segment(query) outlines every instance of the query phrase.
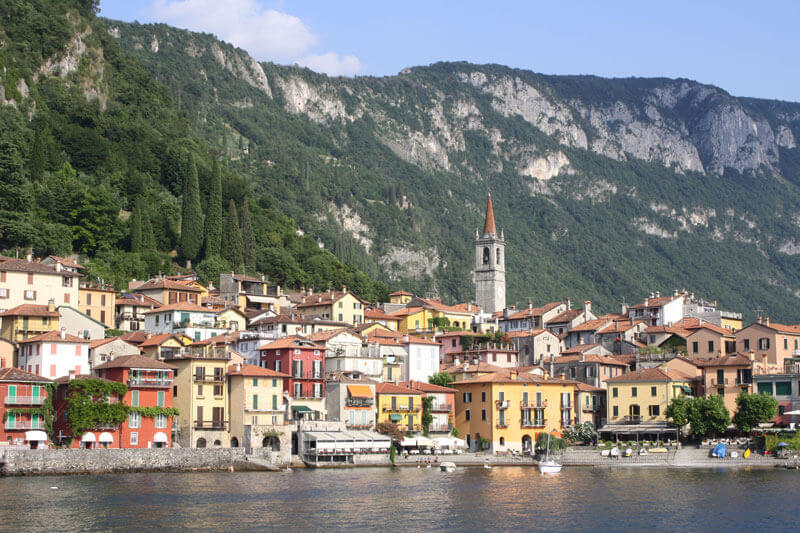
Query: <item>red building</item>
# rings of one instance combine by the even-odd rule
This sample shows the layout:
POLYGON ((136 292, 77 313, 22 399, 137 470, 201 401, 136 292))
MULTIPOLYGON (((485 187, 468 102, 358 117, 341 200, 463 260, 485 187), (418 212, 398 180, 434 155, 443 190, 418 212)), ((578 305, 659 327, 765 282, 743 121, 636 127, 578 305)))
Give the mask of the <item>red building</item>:
POLYGON ((289 374, 292 378, 283 380, 284 391, 288 391, 292 398, 292 406, 295 416, 302 418, 309 416, 313 418, 320 418, 324 413, 325 383, 324 379, 325 371, 325 348, 307 339, 296 337, 288 337, 264 345, 259 348, 262 367, 289 374))
POLYGON ((48 439, 45 429, 44 417, 40 414, 35 414, 29 411, 42 407, 48 394, 46 385, 52 381, 37 375, 15 368, 0 368, 0 415, 3 421, 3 425, 0 429, 0 441, 5 441, 12 445, 25 445, 34 448, 46 446, 48 439))
MULTIPOLYGON (((148 448, 171 447, 173 418, 166 413, 147 416, 140 412, 133 411, 129 414, 128 419, 118 426, 98 427, 84 433, 79 440, 74 438, 67 414, 68 401, 67 388, 70 378, 60 378, 57 396, 54 404, 56 415, 53 431, 59 440, 72 439, 71 448, 148 448)), ((78 376, 74 379, 101 379, 112 382, 123 382, 129 387, 122 399, 114 395, 107 400, 111 403, 121 402, 133 408, 159 407, 167 409, 173 407, 173 389, 174 367, 165 363, 136 354, 120 357, 98 366, 94 370, 97 376, 78 376)))

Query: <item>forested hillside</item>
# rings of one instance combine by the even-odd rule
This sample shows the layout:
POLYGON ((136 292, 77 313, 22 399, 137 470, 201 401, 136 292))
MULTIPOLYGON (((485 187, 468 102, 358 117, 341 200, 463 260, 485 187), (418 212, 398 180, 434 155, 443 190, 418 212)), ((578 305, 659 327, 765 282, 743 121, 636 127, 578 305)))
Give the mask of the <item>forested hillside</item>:
POLYGON ((800 152, 795 141, 800 135, 800 104, 735 98, 718 88, 684 80, 546 76, 495 65, 443 64, 408 69, 392 77, 331 78, 305 69, 255 62, 248 54, 212 37, 164 26, 109 22, 113 35, 167 87, 182 111, 197 124, 199 136, 233 160, 229 167, 251 178, 255 189, 275 197, 301 228, 348 261, 391 284, 460 300, 471 298, 472 243, 489 189, 493 193, 498 225, 506 229, 509 303, 590 298, 607 310, 616 310, 621 299, 636 300, 655 290, 686 289, 720 301, 721 307, 752 314, 757 307, 770 311, 774 320, 797 321, 800 290, 800 152))
POLYGON ((95 18, 97 1, 1 0, 0 5, 0 213, 0 250, 7 254, 23 253, 31 247, 36 255, 77 253, 88 266, 90 279, 101 278, 123 289, 130 278, 143 278, 160 272, 169 273, 191 261, 205 280, 214 280, 220 271, 232 270, 265 273, 274 281, 293 286, 313 286, 319 289, 346 284, 372 300, 386 295, 386 285, 375 282, 354 267, 342 263, 310 236, 301 236, 279 201, 265 189, 254 190, 251 172, 242 173, 229 165, 229 156, 197 134, 195 118, 174 101, 168 88, 157 82, 136 58, 124 51, 108 29, 107 21, 95 18))

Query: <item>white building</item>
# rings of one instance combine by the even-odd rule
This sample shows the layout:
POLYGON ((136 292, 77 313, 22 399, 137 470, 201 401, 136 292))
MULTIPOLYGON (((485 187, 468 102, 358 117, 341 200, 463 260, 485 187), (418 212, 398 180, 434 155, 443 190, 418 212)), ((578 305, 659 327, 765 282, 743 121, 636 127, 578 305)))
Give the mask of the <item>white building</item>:
POLYGON ((216 336, 227 332, 227 328, 219 321, 218 312, 211 308, 185 303, 178 303, 164 306, 145 312, 145 330, 153 334, 167 333, 174 334, 183 334, 196 341, 204 341, 216 336))
POLYGON ((326 347, 326 372, 357 372, 371 380, 380 381, 383 373, 383 359, 378 351, 370 349, 364 346, 362 337, 346 329, 318 332, 308 337, 313 341, 326 347))
POLYGON ((651 293, 650 298, 646 298, 640 303, 630 307, 627 311, 628 317, 632 320, 644 320, 647 326, 670 326, 681 320, 684 316, 683 295, 677 293, 669 296, 662 297, 658 291, 655 294, 651 293))
POLYGON ((59 331, 53 331, 20 341, 18 351, 18 367, 32 373, 52 379, 68 376, 72 373, 78 375, 90 373, 89 356, 90 341, 86 339, 67 334, 63 329, 59 331))
POLYGON ((420 337, 410 336, 405 336, 401 341, 405 348, 407 354, 404 361, 402 375, 403 373, 403 381, 423 381, 427 382, 429 377, 439 372, 440 368, 440 345, 434 341, 430 341, 420 337))

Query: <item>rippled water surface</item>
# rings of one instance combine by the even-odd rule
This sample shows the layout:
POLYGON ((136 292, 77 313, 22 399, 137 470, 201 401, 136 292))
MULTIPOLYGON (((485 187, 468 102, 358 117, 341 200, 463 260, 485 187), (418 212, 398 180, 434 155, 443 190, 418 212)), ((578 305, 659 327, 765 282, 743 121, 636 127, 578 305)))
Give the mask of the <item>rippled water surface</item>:
POLYGON ((399 469, 371 468, 332 470, 299 470, 277 473, 206 473, 0 478, 0 530, 101 530, 182 529, 311 531, 315 530, 388 531, 446 530, 675 531, 800 530, 800 472, 780 470, 702 470, 565 468, 560 476, 541 476, 536 469, 522 467, 494 468, 460 468, 452 474, 431 469, 399 469))

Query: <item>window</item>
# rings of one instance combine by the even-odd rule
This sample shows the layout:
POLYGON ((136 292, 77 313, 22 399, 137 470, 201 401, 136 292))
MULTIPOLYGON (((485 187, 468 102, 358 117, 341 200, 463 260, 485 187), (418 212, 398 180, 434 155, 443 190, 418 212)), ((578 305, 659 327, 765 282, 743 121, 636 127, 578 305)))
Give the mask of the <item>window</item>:
POLYGON ((101 306, 105 306, 106 304, 106 297, 105 295, 101 295, 101 306))
POLYGON ((656 395, 657 397, 657 388, 656 386, 652 386, 651 389, 651 396, 655 397, 656 395))
POLYGON ((791 382, 785 381, 781 381, 779 382, 775 382, 775 396, 791 396, 791 382))
POLYGON ((770 346, 769 338, 763 338, 759 339, 759 350, 767 350, 771 347, 770 346))
POLYGON ((772 395, 773 393, 773 386, 771 382, 759 382, 757 386, 758 393, 761 394, 765 394, 772 395))
POLYGON ((783 342, 785 351, 786 350, 788 350, 788 338, 784 337, 783 342))
POLYGON ((129 415, 129 419, 128 424, 130 429, 137 429, 141 427, 141 417, 140 413, 136 412, 131 412, 129 415))
MULTIPOLYGON (((463 393, 463 402, 466 403, 471 403, 472 397, 472 393, 470 392, 467 392, 463 393)), ((485 402, 485 392, 483 397, 484 399, 485 402)))
POLYGON ((104 323, 105 323, 106 318, 106 314, 105 310, 101 310, 100 315, 100 321, 104 323))
POLYGON ((219 384, 215 384, 214 387, 214 396, 223 396, 223 386, 219 384))
POLYGON ((178 396, 178 386, 173 386, 173 398, 177 398, 178 396))
POLYGON ((294 392, 294 397, 298 398, 303 396, 302 395, 302 387, 301 383, 294 383, 294 388, 293 386, 294 392))
POLYGON ((708 351, 709 353, 713 353, 714 351, 714 342, 713 340, 709 340, 708 343, 708 351))
POLYGON ((9 289, 5 288, 0 288, 0 298, 3 299, 8 299, 9 297, 9 289))
POLYGON ((744 345, 744 351, 749 351, 750 349, 750 340, 748 339, 744 339, 743 343, 744 345))
POLYGON ((155 418, 155 428, 160 429, 166 428, 167 426, 167 416, 162 414, 158 414, 155 418))
POLYGON ((490 257, 490 251, 489 247, 484 247, 483 252, 483 263, 484 265, 489 263, 490 257))
MULTIPOLYGON (((253 387, 258 387, 258 378, 253 378, 252 383, 253 387)), ((274 387, 274 384, 273 385, 274 387)))
POLYGON ((131 432, 130 435, 130 445, 134 446, 139 444, 138 443, 138 432, 131 432))
POLYGON ((699 344, 697 341, 693 341, 695 342, 692 342, 692 351, 693 353, 697 353, 699 350, 699 344))
POLYGON ((613 416, 614 418, 618 417, 618 406, 613 406, 612 412, 613 410, 613 416))
POLYGON ((258 395, 254 394, 252 398, 252 402, 253 406, 252 409, 254 410, 258 410, 258 395))
POLYGON ((157 391, 157 406, 160 407, 165 407, 165 391, 157 391))
POLYGON ((723 369, 718 369, 716 373, 716 383, 717 385, 721 385, 725 384, 724 371, 723 369))
POLYGON ((36 298, 36 291, 32 290, 25 290, 24 293, 24 299, 27 300, 35 300, 36 298))
POLYGON ((197 396, 202 397, 204 392, 203 389, 203 385, 198 385, 197 388, 197 396))
POLYGON ((616 398, 617 396, 618 398, 618 389, 619 388, 616 387, 612 388, 612 396, 616 398))
POLYGON ((499 396, 498 398, 501 403, 505 401, 504 391, 499 391, 499 396))
POLYGON ((481 419, 482 421, 486 421, 487 420, 486 411, 485 409, 482 409, 481 414, 481 419))
POLYGON ((465 410, 465 419, 466 421, 470 421, 470 410, 465 410))
POLYGON ((275 370, 276 372, 280 372, 281 370, 281 362, 280 360, 276 360, 275 363, 275 370))
POLYGON ((136 407, 140 406, 139 405, 139 391, 135 390, 134 390, 132 391, 131 392, 131 406, 136 407))
POLYGON ((273 410, 277 410, 278 408, 278 396, 276 395, 272 395, 272 408, 273 410))
POLYGON ((65 293, 64 296, 64 303, 66 304, 70 304, 70 295, 69 293, 65 293))
POLYGON ((660 416, 660 406, 658 405, 649 405, 648 410, 649 416, 654 417, 660 416))
POLYGON ((633 397, 637 397, 637 387, 632 387, 631 392, 631 396, 633 397))

